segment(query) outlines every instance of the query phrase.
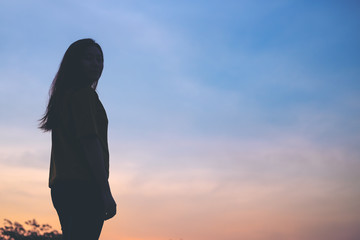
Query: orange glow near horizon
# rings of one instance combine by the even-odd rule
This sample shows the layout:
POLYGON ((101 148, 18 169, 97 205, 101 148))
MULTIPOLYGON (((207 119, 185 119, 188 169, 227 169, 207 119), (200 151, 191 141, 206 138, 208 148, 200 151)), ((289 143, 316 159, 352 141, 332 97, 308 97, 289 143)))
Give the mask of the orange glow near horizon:
MULTIPOLYGON (((137 189, 121 189, 121 187, 134 181, 124 172, 113 172, 114 177, 112 181, 114 195, 118 203, 118 215, 112 220, 106 222, 100 239, 113 240, 121 240, 198 239, 202 240, 233 239, 239 238, 252 240, 263 239, 312 239, 330 237, 326 230, 337 225, 337 237, 344 236, 354 231, 355 224, 359 219, 357 204, 352 201, 352 193, 344 191, 342 195, 334 195, 330 198, 335 187, 327 186, 320 182, 308 181, 301 181, 296 183, 297 188, 293 190, 293 183, 273 184, 253 184, 241 183, 236 187, 220 189, 204 179, 192 186, 187 187, 179 181, 177 190, 173 189, 170 182, 151 182, 137 189)), ((0 179, 2 183, 0 193, 7 193, 1 199, 1 217, 21 223, 34 218, 41 224, 48 223, 55 229, 60 229, 56 213, 51 204, 49 190, 44 181, 47 177, 47 171, 30 168, 25 168, 2 166, 0 179)))

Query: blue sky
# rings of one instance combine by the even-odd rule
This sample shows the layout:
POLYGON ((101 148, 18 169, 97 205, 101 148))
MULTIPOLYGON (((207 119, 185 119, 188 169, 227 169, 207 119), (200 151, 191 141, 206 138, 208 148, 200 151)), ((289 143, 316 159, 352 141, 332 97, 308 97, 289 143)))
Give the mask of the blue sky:
MULTIPOLYGON (((274 209, 281 210, 282 200, 290 207, 321 209, 317 202, 338 196, 324 205, 318 229, 326 229, 334 223, 325 223, 325 217, 335 208, 339 216, 350 216, 339 223, 339 230, 357 235, 359 231, 346 229, 344 221, 356 225, 360 220, 360 215, 350 215, 360 194, 357 185, 359 177, 360 58, 359 3, 354 1, 123 1, 0 1, 0 57, 1 86, 0 95, 1 165, 43 170, 44 180, 37 183, 46 185, 50 136, 36 129, 37 120, 44 112, 49 87, 67 47, 76 40, 87 37, 93 38, 102 46, 105 57, 105 68, 97 90, 110 118, 109 138, 113 179, 118 195, 130 209, 127 217, 139 206, 129 204, 140 196, 148 200, 149 207, 164 203, 155 197, 166 196, 170 216, 178 217, 180 213, 169 210, 182 205, 172 197, 181 195, 190 206, 184 208, 190 211, 201 205, 200 212, 212 207, 209 216, 217 216, 220 211, 230 211, 227 206, 256 210, 263 197, 267 196, 274 209), (212 206, 196 193, 201 193, 211 199, 217 199, 220 205, 212 206), (247 201, 243 200, 244 191, 254 193, 247 201), (339 202, 345 203, 350 207, 345 209, 339 202)), ((307 229, 307 239, 330 239, 325 233, 311 228, 309 216, 298 213, 305 222, 297 222, 298 229, 307 229)), ((238 230, 220 231, 212 236, 236 239, 246 233, 238 230)), ((241 223, 241 216, 224 215, 223 222, 241 223)), ((253 235, 253 239, 272 239, 265 232, 263 237, 253 235)), ((184 231, 191 235, 192 231, 190 225, 184 231)), ((20 193, 25 190, 14 183, 20 193)), ((284 236, 291 234, 279 231, 284 236)), ((132 217, 134 223, 140 220, 132 217)), ((132 234, 130 226, 127 233, 132 234)))

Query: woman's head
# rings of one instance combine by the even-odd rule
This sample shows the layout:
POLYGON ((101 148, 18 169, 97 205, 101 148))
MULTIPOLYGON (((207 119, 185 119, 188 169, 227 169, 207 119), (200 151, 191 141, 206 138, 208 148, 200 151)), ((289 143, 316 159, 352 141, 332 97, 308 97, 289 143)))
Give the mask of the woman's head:
POLYGON ((103 68, 103 53, 100 46, 92 39, 81 39, 71 44, 65 53, 56 76, 53 83, 53 87, 61 89, 68 89, 82 87, 87 86, 91 86, 95 89, 98 81, 101 75, 103 68))
POLYGON ((104 63, 103 53, 101 47, 92 39, 87 38, 79 40, 71 44, 65 53, 60 65, 59 69, 53 81, 49 92, 50 98, 44 117, 40 119, 40 129, 47 131, 52 130, 54 126, 55 126, 59 100, 68 90, 81 88, 84 87, 91 87, 95 90, 103 69, 103 61, 104 63))

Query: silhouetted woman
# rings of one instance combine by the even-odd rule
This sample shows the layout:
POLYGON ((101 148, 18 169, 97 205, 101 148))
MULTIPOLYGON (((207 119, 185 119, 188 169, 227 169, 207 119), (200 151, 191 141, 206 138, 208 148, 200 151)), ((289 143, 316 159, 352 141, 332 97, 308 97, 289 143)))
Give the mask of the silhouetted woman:
POLYGON ((108 182, 109 172, 109 155, 107 137, 108 118, 95 90, 103 69, 103 53, 101 48, 93 39, 81 39, 70 45, 65 54, 50 89, 50 99, 44 116, 40 121, 40 128, 45 131, 52 131, 52 143, 50 167, 49 185, 53 204, 58 214, 62 229, 64 240, 89 240, 98 239, 104 222, 116 214, 116 204, 112 196, 108 182))

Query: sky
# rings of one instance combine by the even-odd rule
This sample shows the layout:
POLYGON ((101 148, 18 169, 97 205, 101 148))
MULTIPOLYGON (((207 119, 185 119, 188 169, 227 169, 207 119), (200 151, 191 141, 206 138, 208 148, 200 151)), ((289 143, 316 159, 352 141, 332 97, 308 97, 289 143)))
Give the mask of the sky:
POLYGON ((36 127, 47 105, 49 87, 67 47, 76 40, 91 37, 100 44, 104 52, 104 69, 97 91, 109 117, 110 182, 118 207, 118 215, 105 223, 100 239, 105 240, 335 240, 360 240, 360 13, 360 5, 357 1, 227 0, 164 1, 124 0, 51 1, 39 0, 0 0, 0 132, 0 221, 5 218, 22 223, 34 218, 41 223, 49 223, 56 229, 60 229, 57 216, 51 202, 48 175, 51 142, 49 133, 43 133, 36 127))

